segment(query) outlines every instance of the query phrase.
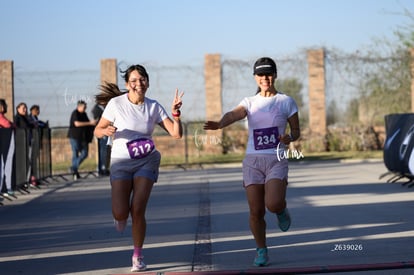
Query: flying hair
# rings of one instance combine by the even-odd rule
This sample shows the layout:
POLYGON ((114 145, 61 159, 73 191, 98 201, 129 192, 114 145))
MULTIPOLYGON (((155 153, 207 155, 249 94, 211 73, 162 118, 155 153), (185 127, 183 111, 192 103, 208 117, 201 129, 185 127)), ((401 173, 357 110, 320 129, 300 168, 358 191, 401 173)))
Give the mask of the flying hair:
POLYGON ((109 100, 117 96, 121 95, 125 93, 120 90, 117 84, 112 83, 108 82, 105 81, 104 84, 100 85, 99 86, 100 93, 95 95, 95 99, 96 103, 100 105, 105 106, 108 104, 109 100))

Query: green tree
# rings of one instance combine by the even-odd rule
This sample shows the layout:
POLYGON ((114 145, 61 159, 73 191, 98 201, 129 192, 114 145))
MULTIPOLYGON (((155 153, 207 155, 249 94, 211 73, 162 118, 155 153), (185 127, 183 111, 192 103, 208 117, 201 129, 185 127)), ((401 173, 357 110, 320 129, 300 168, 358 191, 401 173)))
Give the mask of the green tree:
POLYGON ((282 79, 278 80, 275 82, 275 86, 276 90, 280 91, 290 96, 295 100, 300 110, 303 106, 303 100, 301 92, 303 87, 303 84, 298 80, 294 78, 288 78, 286 79, 282 79))
POLYGON ((280 91, 292 97, 295 101, 298 106, 299 112, 299 118, 301 127, 308 125, 308 113, 304 105, 302 93, 303 85, 298 79, 294 78, 287 78, 285 79, 279 79, 275 82, 275 86, 276 90, 280 91))
POLYGON ((406 100, 411 98, 411 70, 410 66, 411 62, 410 52, 405 43, 401 40, 397 43, 384 40, 374 40, 374 45, 364 54, 353 54, 346 57, 348 61, 347 70, 358 76, 355 81, 359 91, 359 98, 355 101, 350 101, 346 112, 347 116, 346 120, 350 122, 354 122, 358 121, 371 126, 384 124, 384 116, 390 113, 403 113, 410 112, 411 108, 411 100, 406 100), (358 120, 355 119, 355 115, 358 115, 358 120))
POLYGON ((414 30, 413 32, 414 26, 414 16, 413 12, 405 8, 404 8, 401 14, 398 14, 405 17, 408 21, 409 19, 409 23, 404 26, 401 26, 394 32, 398 39, 402 44, 402 46, 406 48, 410 48, 414 47, 414 30))
POLYGON ((332 125, 338 122, 340 122, 343 117, 343 115, 342 111, 338 108, 337 103, 335 100, 332 100, 328 105, 326 110, 327 124, 328 125, 332 125))
POLYGON ((370 125, 384 124, 384 115, 392 113, 403 113, 410 112, 411 106, 411 85, 410 64, 411 60, 408 49, 404 47, 402 47, 395 50, 393 54, 394 58, 390 58, 389 61, 379 67, 377 71, 371 75, 362 83, 361 88, 363 94, 360 100, 360 117, 362 120, 370 125), (366 114, 365 119, 361 114, 366 114))
POLYGON ((349 103, 346 111, 344 115, 345 119, 345 122, 348 124, 355 124, 359 122, 359 100, 357 99, 352 99, 349 103))

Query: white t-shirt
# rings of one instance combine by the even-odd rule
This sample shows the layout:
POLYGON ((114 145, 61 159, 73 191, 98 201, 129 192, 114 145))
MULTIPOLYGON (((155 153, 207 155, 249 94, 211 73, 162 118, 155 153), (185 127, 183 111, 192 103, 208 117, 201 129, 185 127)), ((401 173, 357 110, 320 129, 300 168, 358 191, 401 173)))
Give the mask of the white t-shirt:
POLYGON ((129 159, 130 157, 126 143, 136 139, 143 138, 152 139, 152 134, 156 124, 158 124, 168 117, 167 113, 161 104, 160 104, 155 100, 149 98, 145 98, 144 103, 137 105, 130 102, 127 93, 126 94, 115 97, 110 100, 104 110, 102 117, 109 121, 113 122, 113 126, 117 128, 113 140, 111 154, 111 159, 129 159))
POLYGON ((275 154, 277 149, 284 150, 286 146, 282 143, 279 144, 278 135, 284 135, 287 124, 287 119, 299 111, 296 103, 291 97, 279 92, 274 96, 270 97, 264 97, 259 94, 249 97, 244 98, 239 105, 243 106, 247 112, 248 128, 249 130, 246 154, 275 154))

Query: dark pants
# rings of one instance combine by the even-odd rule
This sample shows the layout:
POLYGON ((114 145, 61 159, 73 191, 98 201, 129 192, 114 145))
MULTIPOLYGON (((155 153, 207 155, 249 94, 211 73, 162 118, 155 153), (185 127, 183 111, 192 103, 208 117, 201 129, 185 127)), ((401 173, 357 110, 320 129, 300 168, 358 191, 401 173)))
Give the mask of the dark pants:
POLYGON ((103 137, 98 139, 98 170, 99 174, 104 174, 108 172, 107 161, 107 147, 108 137, 106 136, 103 137))

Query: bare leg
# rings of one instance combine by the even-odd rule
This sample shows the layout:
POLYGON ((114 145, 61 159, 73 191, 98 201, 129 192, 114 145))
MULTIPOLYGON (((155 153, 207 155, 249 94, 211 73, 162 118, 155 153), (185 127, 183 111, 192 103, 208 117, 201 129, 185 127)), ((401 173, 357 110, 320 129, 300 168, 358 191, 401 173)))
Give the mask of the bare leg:
POLYGON ((132 180, 114 180, 111 182, 112 190, 111 188, 112 198, 112 211, 114 219, 118 221, 127 221, 130 211, 130 196, 132 189, 132 180))
POLYGON ((264 218, 265 214, 265 188, 263 184, 253 184, 246 187, 246 193, 250 211, 249 220, 250 229, 253 235, 256 242, 257 247, 260 248, 266 247, 266 223, 264 218))
POLYGON ((133 241, 135 247, 142 247, 144 242, 146 231, 146 223, 145 214, 147 205, 154 182, 146 177, 136 177, 133 181, 133 195, 131 201, 132 230, 133 241))
POLYGON ((276 179, 272 179, 265 183, 265 204, 268 210, 273 213, 280 214, 286 207, 286 199, 287 181, 285 180, 276 179))

